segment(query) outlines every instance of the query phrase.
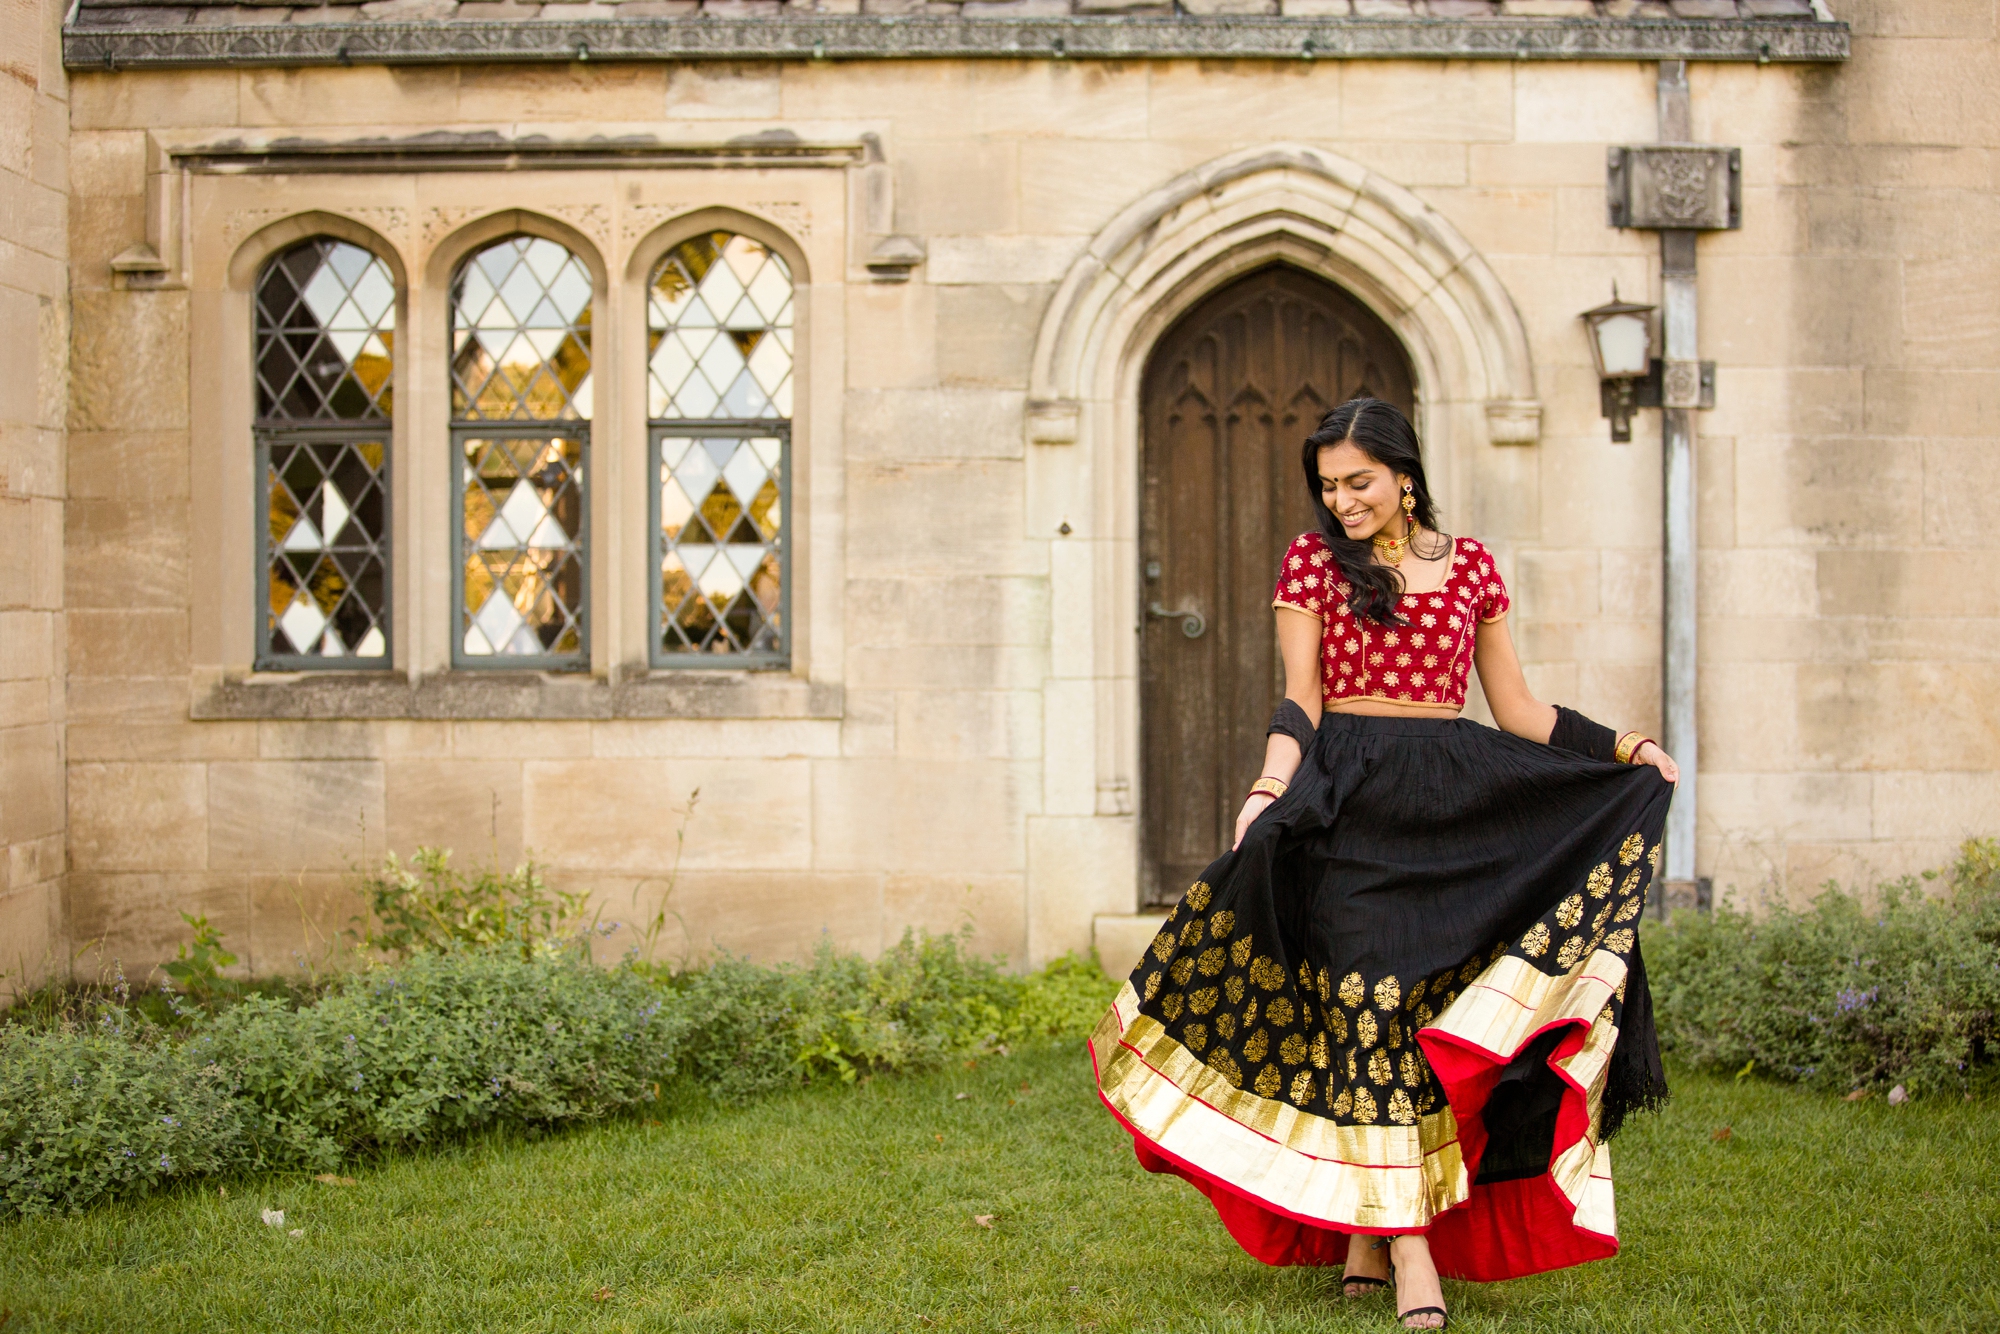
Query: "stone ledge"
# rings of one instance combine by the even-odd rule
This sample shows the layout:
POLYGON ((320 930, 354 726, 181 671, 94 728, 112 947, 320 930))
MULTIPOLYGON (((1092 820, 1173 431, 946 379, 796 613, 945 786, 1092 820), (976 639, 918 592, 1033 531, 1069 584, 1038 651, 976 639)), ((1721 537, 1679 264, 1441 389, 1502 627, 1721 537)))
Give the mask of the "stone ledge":
POLYGON ((1635 20, 1504 18, 1446 19, 1360 19, 1210 15, 1167 18, 1026 17, 1006 19, 918 16, 783 17, 744 20, 711 18, 362 21, 154 26, 66 26, 63 57, 68 68, 467 63, 596 59, 797 59, 976 58, 1013 59, 1360 59, 1655 60, 1828 62, 1848 59, 1850 43, 1847 24, 1785 19, 1635 20))
POLYGON ((399 673, 260 673, 247 677, 226 675, 195 683, 189 715, 196 720, 504 720, 537 721, 688 718, 701 719, 811 718, 838 719, 844 714, 844 690, 839 684, 815 683, 774 672, 663 671, 610 683, 600 678, 535 672, 459 673, 410 679, 399 673))

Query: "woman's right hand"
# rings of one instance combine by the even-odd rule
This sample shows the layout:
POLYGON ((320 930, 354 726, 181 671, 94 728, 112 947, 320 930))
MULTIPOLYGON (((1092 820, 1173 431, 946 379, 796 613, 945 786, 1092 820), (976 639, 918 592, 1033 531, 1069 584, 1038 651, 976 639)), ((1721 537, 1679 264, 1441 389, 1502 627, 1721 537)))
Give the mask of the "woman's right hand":
POLYGON ((1248 798, 1236 820, 1232 851, 1239 847, 1246 832, 1254 820, 1276 799, 1265 793, 1255 793, 1248 798))

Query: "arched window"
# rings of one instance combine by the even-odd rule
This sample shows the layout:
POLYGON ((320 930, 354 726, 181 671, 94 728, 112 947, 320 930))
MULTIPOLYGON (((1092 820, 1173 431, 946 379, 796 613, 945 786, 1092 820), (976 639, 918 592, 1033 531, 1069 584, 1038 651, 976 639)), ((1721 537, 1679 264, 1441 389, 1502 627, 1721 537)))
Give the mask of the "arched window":
POLYGON ((789 476, 793 377, 793 277, 782 257, 743 235, 717 231, 695 236, 671 249, 652 274, 648 304, 650 453, 653 478, 652 568, 659 573, 651 610, 652 660, 658 666, 783 666, 789 661, 789 476))
POLYGON ((259 485, 260 541, 256 665, 260 668, 385 668, 390 664, 389 461, 396 289, 389 267, 370 251, 337 239, 319 236, 292 247, 268 261, 257 283, 255 318, 256 415, 254 429, 259 485))
POLYGON ((452 283, 452 437, 458 511, 458 554, 454 564, 454 665, 575 669, 588 666, 587 617, 588 579, 586 469, 591 411, 592 276, 580 259, 555 241, 520 234, 484 247, 462 264, 452 283))

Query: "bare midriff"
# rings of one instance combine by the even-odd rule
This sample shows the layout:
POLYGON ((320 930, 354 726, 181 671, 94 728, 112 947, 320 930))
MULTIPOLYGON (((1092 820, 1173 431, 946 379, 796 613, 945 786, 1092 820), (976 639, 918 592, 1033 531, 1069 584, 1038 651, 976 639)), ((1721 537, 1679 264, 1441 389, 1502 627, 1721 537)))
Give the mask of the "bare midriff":
POLYGON ((1326 711, 1367 716, 1416 718, 1451 720, 1460 716, 1462 710, 1456 708, 1416 707, 1375 698, 1343 698, 1323 706, 1326 711))

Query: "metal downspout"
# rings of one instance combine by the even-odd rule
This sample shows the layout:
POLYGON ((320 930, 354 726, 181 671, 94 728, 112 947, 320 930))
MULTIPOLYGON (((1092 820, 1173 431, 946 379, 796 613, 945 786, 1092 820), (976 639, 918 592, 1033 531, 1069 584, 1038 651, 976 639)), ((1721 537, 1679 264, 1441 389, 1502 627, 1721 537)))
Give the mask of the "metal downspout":
MULTIPOLYGON (((1662 407, 1664 488, 1663 743, 1680 768, 1680 785, 1668 817, 1664 884, 1655 898, 1662 913, 1669 898, 1680 903, 1695 903, 1697 782, 1699 754, 1697 727, 1697 566, 1694 408, 1687 406, 1662 407)), ((1696 231, 1684 229, 1661 229, 1663 357, 1672 383, 1674 363, 1697 363, 1696 231)), ((1662 61, 1657 75, 1659 140, 1668 144, 1693 141, 1688 78, 1685 61, 1662 61)))

